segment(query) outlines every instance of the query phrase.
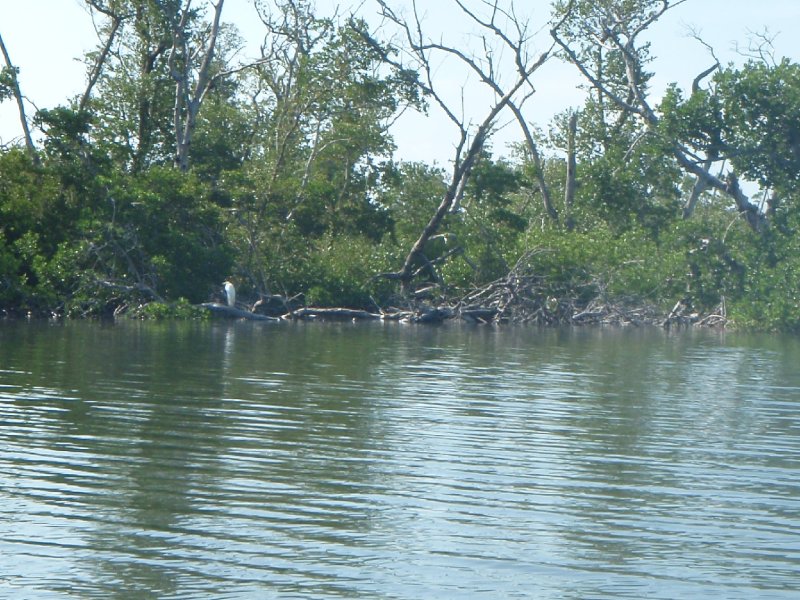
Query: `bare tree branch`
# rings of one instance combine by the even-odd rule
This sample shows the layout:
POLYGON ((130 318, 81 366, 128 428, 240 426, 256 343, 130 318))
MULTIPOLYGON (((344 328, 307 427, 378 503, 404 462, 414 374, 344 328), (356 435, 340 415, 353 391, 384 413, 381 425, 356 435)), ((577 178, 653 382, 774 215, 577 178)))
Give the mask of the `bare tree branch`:
POLYGON ((34 163, 38 164, 39 160, 37 150, 33 141, 25 110, 24 99, 19 85, 17 68, 13 65, 7 49, 3 40, 2 35, 0 35, 0 51, 3 56, 7 71, 10 75, 12 93, 16 101, 18 109, 20 123, 23 131, 26 147, 29 154, 34 163))
POLYGON ((117 13, 110 7, 103 4, 98 0, 86 0, 88 5, 96 11, 106 16, 110 21, 106 40, 101 49, 93 64, 89 74, 87 85, 78 104, 78 110, 83 111, 87 106, 93 90, 102 73, 104 67, 110 54, 119 32, 124 22, 130 15, 117 13))
POLYGON ((774 40, 777 36, 765 29, 761 31, 749 31, 748 43, 746 47, 742 47, 737 44, 735 49, 741 56, 758 61, 769 67, 774 67, 777 63, 775 56, 774 40))
MULTIPOLYGON (((411 248, 400 270, 380 276, 400 281, 405 290, 416 274, 415 268, 423 256, 426 244, 436 233, 447 214, 456 210, 475 163, 492 131, 498 116, 507 109, 513 113, 522 130, 537 171, 537 177, 548 213, 554 219, 558 218, 543 179, 541 160, 533 137, 521 111, 521 106, 530 94, 516 100, 523 87, 533 88, 530 81, 532 75, 550 57, 554 43, 535 60, 529 60, 526 53, 528 39, 526 26, 512 13, 501 9, 498 0, 482 0, 490 16, 483 19, 462 0, 454 0, 464 15, 512 51, 514 58, 517 79, 509 86, 503 86, 499 79, 500 70, 495 62, 494 52, 486 36, 482 36, 480 42, 483 48, 483 59, 442 41, 435 41, 425 36, 417 6, 416 0, 412 3, 413 15, 410 21, 399 17, 386 0, 376 0, 384 19, 397 26, 405 38, 407 56, 423 78, 419 83, 422 92, 432 98, 458 130, 459 136, 456 145, 450 182, 438 207, 411 248), (432 67, 434 55, 454 58, 462 64, 495 94, 495 100, 476 127, 463 117, 459 117, 437 88, 432 67), (500 17, 508 20, 516 31, 517 39, 513 39, 497 22, 500 17)), ((384 60, 399 69, 408 70, 402 61, 383 52, 384 60)), ((369 32, 361 31, 361 35, 374 47, 381 48, 369 32)))
POLYGON ((199 45, 190 55, 186 32, 192 0, 187 0, 173 35, 173 41, 169 59, 170 74, 176 82, 174 117, 174 127, 176 142, 175 163, 177 167, 184 171, 188 170, 190 157, 189 152, 200 107, 214 79, 209 73, 215 54, 220 27, 220 21, 224 0, 218 0, 214 5, 214 14, 210 28, 207 42, 203 46, 199 45), (203 59, 197 69, 196 78, 192 87, 192 65, 203 52, 203 59), (178 67, 179 59, 182 63, 182 69, 178 67))

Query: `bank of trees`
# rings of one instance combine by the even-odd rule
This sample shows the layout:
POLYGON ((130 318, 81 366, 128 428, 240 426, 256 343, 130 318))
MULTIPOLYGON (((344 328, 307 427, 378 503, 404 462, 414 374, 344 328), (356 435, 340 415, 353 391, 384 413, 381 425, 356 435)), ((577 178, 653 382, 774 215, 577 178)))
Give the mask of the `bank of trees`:
POLYGON ((11 48, 3 47, 0 100, 19 103, 22 141, 0 151, 0 308, 6 313, 89 315, 119 312, 150 302, 201 302, 213 297, 223 279, 233 276, 244 299, 278 295, 312 305, 368 308, 457 302, 489 297, 480 290, 513 289, 501 302, 517 302, 554 320, 566 320, 601 302, 649 303, 673 314, 718 312, 742 324, 789 329, 800 327, 797 287, 800 264, 796 238, 800 176, 800 64, 772 57, 767 39, 743 65, 723 65, 701 52, 691 90, 674 85, 657 98, 650 93, 652 58, 643 36, 682 0, 556 0, 547 14, 522 15, 500 0, 452 0, 453 11, 473 34, 449 43, 411 5, 380 0, 362 5, 360 14, 319 15, 308 0, 255 1, 264 34, 259 56, 243 62, 239 33, 225 22, 225 0, 84 0, 98 31, 97 49, 86 56, 86 90, 62 106, 27 115, 11 48), (438 113, 452 125, 454 154, 445 166, 397 161, 392 127, 404 110, 438 113), (538 69, 549 61, 567 62, 584 78, 587 94, 581 107, 566 107, 545 132, 535 127, 527 110, 534 95, 558 92, 536 88, 538 69), (488 93, 484 110, 469 114, 462 99, 479 91, 465 88, 455 95, 441 72, 461 67, 488 93), (499 126, 516 129, 519 144, 509 156, 496 156, 491 138, 499 126), (548 42, 533 36, 545 26, 548 42))

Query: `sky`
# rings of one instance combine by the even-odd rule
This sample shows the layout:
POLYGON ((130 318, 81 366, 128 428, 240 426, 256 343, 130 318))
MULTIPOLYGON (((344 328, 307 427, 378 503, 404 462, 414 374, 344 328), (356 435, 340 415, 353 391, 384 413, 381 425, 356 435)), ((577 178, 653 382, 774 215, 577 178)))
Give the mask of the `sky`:
MULTIPOLYGON (((775 37, 775 55, 800 61, 800 0, 688 0, 667 14, 651 31, 652 53, 658 58, 654 64, 653 93, 657 94, 673 81, 688 90, 695 76, 713 63, 707 50, 690 36, 690 31, 697 31, 711 45, 722 62, 742 63, 744 59, 736 48, 746 47, 749 34, 766 30, 775 37)), ((20 70, 19 81, 28 102, 27 109, 30 118, 37 108, 52 108, 79 94, 85 86, 86 71, 81 60, 82 54, 96 46, 97 38, 83 0, 0 0, 0 31, 12 61, 20 70)), ((441 115, 432 110, 428 117, 412 114, 405 114, 394 129, 399 158, 445 164, 452 156, 458 132, 441 115)), ((526 106, 526 117, 544 129, 555 114, 581 103, 582 93, 576 86, 582 82, 572 67, 551 60, 534 75, 535 94, 526 106)), ((477 83, 448 63, 442 61, 437 67, 437 77, 457 105, 464 96, 465 115, 468 120, 481 121, 489 99, 481 95, 477 83)), ((255 57, 263 32, 252 6, 252 0, 226 0, 222 20, 236 24, 248 43, 242 58, 255 57)), ((455 19, 452 0, 420 0, 426 14, 425 25, 435 36, 446 35, 457 42, 469 39, 468 31, 455 19)), ((545 29, 549 0, 520 0, 517 5, 532 8, 531 25, 544 27, 533 45, 535 54, 546 50, 549 40, 545 29)), ((0 146, 20 137, 21 131, 15 102, 0 102, 0 146)), ((505 153, 509 143, 522 137, 509 125, 496 134, 492 145, 497 154, 505 153)), ((316 0, 321 12, 329 11, 335 0, 316 0)), ((374 14, 369 0, 362 3, 370 20, 374 14)), ((410 6, 409 0, 394 0, 397 7, 410 6)), ((194 0, 197 5, 209 0, 194 0)), ((480 0, 466 0, 476 5, 480 0)))

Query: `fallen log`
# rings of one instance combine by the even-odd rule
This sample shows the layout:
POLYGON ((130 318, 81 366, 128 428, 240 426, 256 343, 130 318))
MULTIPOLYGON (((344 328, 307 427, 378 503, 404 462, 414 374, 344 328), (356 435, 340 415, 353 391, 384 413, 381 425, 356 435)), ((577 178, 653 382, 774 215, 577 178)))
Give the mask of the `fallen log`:
POLYGON ((303 307, 303 302, 299 296, 287 297, 275 294, 260 294, 258 299, 253 305, 250 310, 254 313, 275 317, 281 317, 288 313, 303 307))
POLYGON ((427 307, 417 311, 406 320, 409 322, 416 323, 437 324, 453 317, 454 313, 452 309, 439 307, 433 308, 427 308, 427 307))
POLYGON ((472 323, 488 323, 494 320, 499 311, 497 308, 493 307, 483 308, 485 307, 477 307, 475 308, 471 308, 461 309, 459 314, 463 320, 472 323))
POLYGON ((575 314, 572 317, 572 321, 576 322, 588 320, 595 320, 606 316, 607 311, 599 310, 586 310, 575 314))
POLYGON ((279 321, 279 318, 254 313, 246 311, 233 307, 218 303, 204 303, 199 305, 210 311, 213 316, 224 318, 237 319, 241 319, 257 321, 279 321))
POLYGON ((382 315, 362 310, 342 308, 322 308, 304 307, 290 312, 283 316, 284 319, 297 319, 306 320, 310 319, 335 320, 378 320, 382 318, 382 315))

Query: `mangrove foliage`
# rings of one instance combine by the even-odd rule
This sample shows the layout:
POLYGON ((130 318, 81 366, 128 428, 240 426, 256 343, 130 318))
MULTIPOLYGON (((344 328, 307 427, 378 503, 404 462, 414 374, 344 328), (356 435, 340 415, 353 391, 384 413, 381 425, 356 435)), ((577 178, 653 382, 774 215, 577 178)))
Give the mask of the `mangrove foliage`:
POLYGON ((264 38, 255 58, 244 60, 242 34, 226 21, 225 0, 82 0, 96 24, 97 44, 85 57, 86 90, 56 107, 34 111, 25 101, 12 48, 1 43, 0 101, 19 105, 19 137, 0 146, 0 312, 5 315, 59 315, 159 314, 162 302, 190 315, 194 305, 220 299, 221 282, 232 278, 244 307, 273 305, 271 310, 336 307, 370 311, 443 306, 485 320, 498 318, 550 322, 582 322, 614 305, 628 321, 654 314, 691 323, 715 314, 717 321, 769 329, 800 330, 800 64, 772 54, 768 37, 740 63, 722 64, 699 43, 696 63, 685 65, 693 85, 652 93, 653 58, 646 36, 678 5, 702 0, 558 0, 530 15, 519 15, 510 1, 446 0, 470 34, 446 38, 410 3, 374 0, 324 16, 309 0, 254 0, 264 38), (403 161, 395 142, 397 129, 410 112, 426 113, 452 126, 452 154, 433 164, 403 161), (541 68, 556 61, 577 72, 585 92, 582 105, 566 106, 549 124, 537 126, 531 106, 538 94, 559 95, 559 90, 536 87, 541 68), (507 150, 492 143, 499 129, 514 130, 517 143, 507 150), (453 95, 450 67, 464 70, 472 79, 453 95), (463 107, 467 95, 486 97, 484 108, 469 114, 463 107))

